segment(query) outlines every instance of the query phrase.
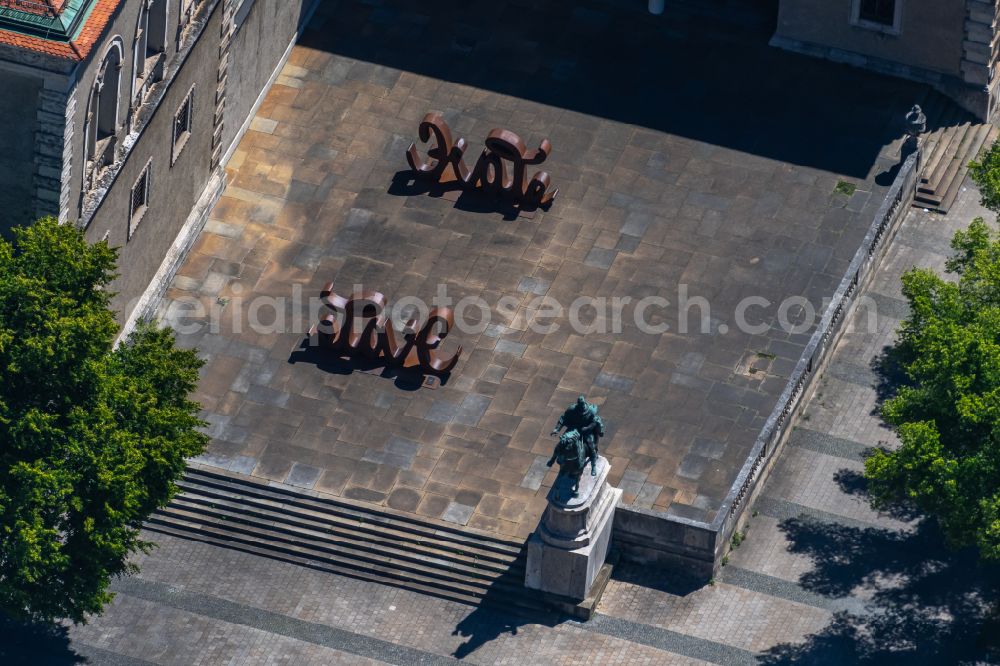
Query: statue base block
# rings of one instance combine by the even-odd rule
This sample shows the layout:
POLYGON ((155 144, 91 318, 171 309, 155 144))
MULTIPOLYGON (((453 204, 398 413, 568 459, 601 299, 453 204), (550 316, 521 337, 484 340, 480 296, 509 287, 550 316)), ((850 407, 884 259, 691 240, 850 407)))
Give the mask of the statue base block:
POLYGON ((608 555, 612 533, 614 510, 622 494, 622 490, 611 487, 607 481, 610 466, 606 458, 599 456, 596 476, 591 476, 589 466, 581 478, 577 495, 571 496, 571 479, 559 477, 548 495, 549 503, 537 529, 529 538, 528 546, 525 585, 529 588, 576 600, 586 600, 608 555))

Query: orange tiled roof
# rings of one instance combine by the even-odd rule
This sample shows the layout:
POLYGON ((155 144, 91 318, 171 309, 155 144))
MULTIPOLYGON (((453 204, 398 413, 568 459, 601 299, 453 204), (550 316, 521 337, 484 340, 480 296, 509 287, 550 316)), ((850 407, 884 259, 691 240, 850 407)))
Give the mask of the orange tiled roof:
MULTIPOLYGON (((0 44, 12 46, 48 55, 57 58, 78 61, 85 60, 101 37, 117 8, 125 0, 97 0, 83 27, 75 38, 69 41, 62 41, 33 36, 10 30, 0 29, 0 44)), ((35 0, 0 0, 0 5, 15 7, 22 11, 28 11, 24 6, 29 4, 36 5, 43 4, 35 0)), ((67 0, 42 0, 54 14, 62 13, 67 0)))
POLYGON ((61 15, 67 0, 0 0, 0 7, 6 7, 32 14, 39 15, 61 15))

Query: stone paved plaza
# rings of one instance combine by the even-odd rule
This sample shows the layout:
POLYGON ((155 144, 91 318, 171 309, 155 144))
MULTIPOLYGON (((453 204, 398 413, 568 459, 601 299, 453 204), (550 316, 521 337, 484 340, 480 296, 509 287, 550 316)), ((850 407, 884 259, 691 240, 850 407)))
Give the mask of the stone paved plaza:
POLYGON ((942 553, 940 535, 909 518, 871 512, 857 479, 860 451, 892 438, 873 414, 880 379, 870 367, 907 311, 898 288, 900 273, 912 265, 942 267, 951 234, 979 212, 976 193, 970 190, 946 219, 914 211, 905 221, 868 295, 881 304, 876 325, 869 331, 864 310, 857 311, 799 425, 756 505, 744 542, 734 551, 714 584, 690 588, 658 571, 628 565, 617 568, 593 620, 585 624, 552 617, 520 617, 447 602, 402 590, 336 576, 210 545, 151 534, 161 547, 138 559, 142 574, 114 583, 117 597, 101 618, 45 640, 22 631, 0 635, 0 663, 67 664, 86 657, 90 663, 135 666, 154 664, 438 664, 460 660, 478 664, 908 664, 988 663, 985 645, 997 637, 984 615, 984 600, 995 599, 996 574, 977 568, 973 553, 942 553))
POLYGON ((837 284, 881 200, 901 111, 925 92, 915 86, 768 48, 773 15, 747 6, 730 15, 696 2, 681 2, 657 19, 634 7, 588 2, 442 4, 408 8, 401 2, 324 2, 315 15, 230 162, 227 189, 168 293, 160 313, 207 359, 199 394, 213 441, 201 463, 510 536, 525 537, 535 526, 554 473, 543 466, 555 441, 547 435, 560 412, 581 392, 598 405, 611 430, 601 444, 626 503, 696 519, 711 521, 809 336, 788 334, 776 324, 778 302, 803 295, 818 309, 837 284), (493 310, 483 332, 453 331, 444 346, 465 348, 462 359, 443 388, 427 388, 302 348, 311 321, 306 302, 329 280, 343 294, 360 284, 391 299, 432 299, 443 284, 451 297, 480 296, 493 310), (555 148, 545 167, 561 194, 551 209, 528 216, 475 196, 437 196, 408 184, 404 151, 429 110, 441 110, 474 155, 493 126, 515 130, 532 146, 547 136, 555 148), (642 333, 626 304, 621 331, 579 333, 564 314, 547 335, 530 330, 529 303, 544 294, 568 307, 577 296, 668 299, 670 307, 649 309, 648 322, 671 327, 662 335, 642 333), (766 325, 762 335, 742 334, 734 324, 735 304, 748 295, 764 296, 775 305, 750 311, 749 323, 766 325), (710 302, 708 327, 700 331, 701 307, 683 307, 680 287, 710 302), (219 314, 217 331, 180 302, 194 299, 219 314), (265 326, 279 319, 282 332, 262 332, 249 326, 252 311, 265 326), (834 191, 841 179, 857 187, 851 196, 834 191), (592 48, 616 54, 614 67, 592 48), (684 315, 691 321, 689 334, 679 334, 684 315))

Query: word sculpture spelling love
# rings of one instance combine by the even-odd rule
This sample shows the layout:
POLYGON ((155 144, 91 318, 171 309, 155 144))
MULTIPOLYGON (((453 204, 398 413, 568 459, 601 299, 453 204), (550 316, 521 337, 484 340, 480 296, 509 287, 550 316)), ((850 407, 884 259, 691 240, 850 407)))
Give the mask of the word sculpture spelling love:
POLYGON ((390 319, 385 314, 387 298, 377 291, 361 291, 346 299, 333 292, 333 283, 326 283, 319 296, 325 306, 335 312, 321 317, 319 323, 310 330, 310 336, 317 335, 320 346, 331 350, 344 357, 360 357, 373 361, 383 361, 387 367, 417 368, 424 373, 443 375, 448 373, 456 366, 462 351, 461 347, 449 358, 438 358, 438 347, 454 325, 454 315, 450 308, 432 308, 426 322, 418 328, 416 319, 409 319, 403 328, 402 340, 398 339, 390 319))
POLYGON ((477 189, 486 193, 510 198, 521 207, 530 208, 550 205, 559 190, 550 190, 550 175, 543 171, 536 172, 529 181, 526 167, 543 163, 552 150, 550 141, 543 138, 537 150, 528 150, 518 134, 504 129, 492 129, 484 142, 486 146, 472 170, 463 162, 467 144, 463 137, 453 142, 450 127, 439 112, 427 113, 419 126, 419 138, 427 144, 433 135, 435 144, 427 150, 427 159, 422 158, 413 143, 407 150, 407 161, 418 178, 444 184, 457 182, 464 190, 477 189))

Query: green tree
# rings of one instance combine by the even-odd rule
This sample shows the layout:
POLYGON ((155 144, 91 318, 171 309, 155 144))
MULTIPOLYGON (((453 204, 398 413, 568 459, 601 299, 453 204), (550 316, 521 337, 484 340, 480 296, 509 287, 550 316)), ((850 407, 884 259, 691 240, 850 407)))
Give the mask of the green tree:
POLYGON ((866 462, 865 469, 876 505, 884 506, 897 500, 907 500, 938 519, 947 537, 955 546, 976 545, 985 559, 1000 560, 1000 237, 978 217, 967 230, 958 232, 951 243, 956 254, 947 262, 947 272, 959 278, 947 280, 927 269, 912 269, 902 277, 903 291, 912 312, 901 326, 894 353, 908 381, 882 407, 883 418, 896 429, 902 444, 896 451, 877 451, 866 462))
POLYGON ((991 145, 986 151, 981 154, 978 160, 969 163, 969 174, 979 187, 982 205, 995 212, 1000 213, 1000 139, 991 145))
POLYGON ((112 344, 118 330, 106 288, 115 276, 116 251, 103 242, 90 246, 78 230, 48 217, 29 227, 15 230, 13 244, 0 240, 0 610, 17 619, 85 621, 85 614, 98 612, 112 597, 108 590, 110 578, 133 570, 127 556, 151 546, 138 537, 141 521, 170 498, 187 457, 203 452, 207 438, 199 432, 198 406, 187 397, 195 387, 201 362, 193 352, 175 349, 173 333, 143 325, 116 349, 112 344))

